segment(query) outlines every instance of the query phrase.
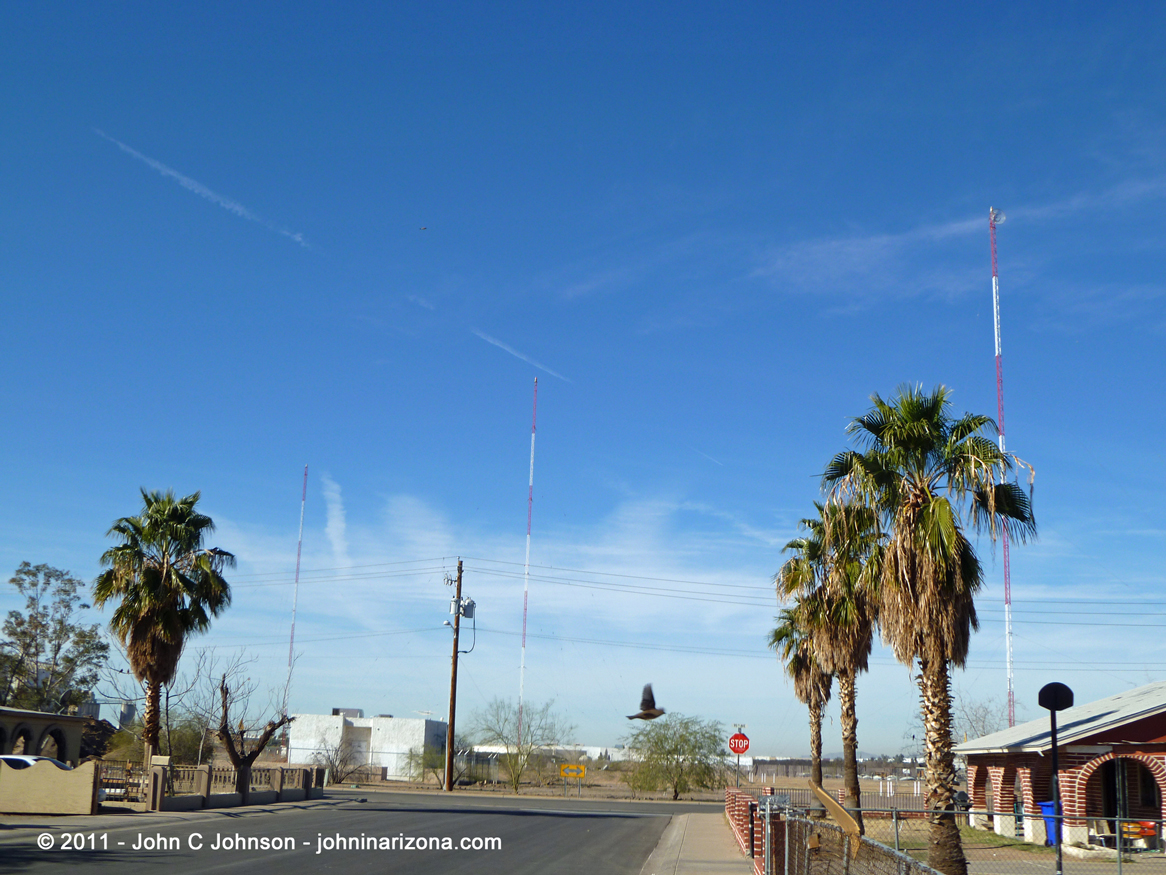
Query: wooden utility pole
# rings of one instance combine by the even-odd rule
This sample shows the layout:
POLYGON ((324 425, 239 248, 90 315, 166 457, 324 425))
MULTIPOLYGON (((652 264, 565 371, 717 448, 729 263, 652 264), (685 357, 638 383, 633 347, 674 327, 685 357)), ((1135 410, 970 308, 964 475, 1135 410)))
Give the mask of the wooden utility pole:
POLYGON ((447 731, 445 769, 445 780, 444 784, 446 792, 453 792, 453 782, 455 746, 454 739, 459 642, 460 621, 462 610, 461 594, 462 588, 462 562, 459 558, 457 567, 456 588, 454 602, 453 641, 449 713, 447 731))

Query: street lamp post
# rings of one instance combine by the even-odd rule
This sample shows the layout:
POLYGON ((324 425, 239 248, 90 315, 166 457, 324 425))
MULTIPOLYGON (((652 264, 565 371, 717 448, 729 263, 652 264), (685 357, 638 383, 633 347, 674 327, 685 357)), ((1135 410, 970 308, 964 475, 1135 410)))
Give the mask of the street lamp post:
POLYGON ((1041 707, 1048 709, 1050 713, 1052 756, 1052 776, 1051 787, 1053 792, 1054 810, 1054 824, 1056 855, 1056 875, 1063 875, 1062 843, 1063 815, 1059 782, 1059 773, 1056 712, 1072 707, 1074 700, 1072 690, 1062 683, 1054 682, 1043 686, 1038 695, 1038 702, 1041 707))

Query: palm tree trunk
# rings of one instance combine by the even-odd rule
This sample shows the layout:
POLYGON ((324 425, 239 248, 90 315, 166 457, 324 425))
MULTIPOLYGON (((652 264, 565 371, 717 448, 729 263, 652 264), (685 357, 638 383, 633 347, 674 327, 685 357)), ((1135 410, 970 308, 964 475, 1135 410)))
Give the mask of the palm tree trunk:
POLYGON ((957 782, 953 754, 950 681, 947 660, 928 660, 920 659, 920 683, 925 744, 927 803, 930 814, 928 861, 930 866, 947 875, 967 875, 967 864, 955 815, 953 800, 957 782))
POLYGON ((820 705, 814 704, 809 706, 810 728, 811 758, 812 763, 811 772, 811 778, 820 787, 822 782, 822 710, 820 705))
POLYGON ((846 807, 858 825, 860 834, 865 834, 861 811, 861 795, 858 775, 857 758, 856 674, 852 671, 839 673, 839 699, 844 761, 844 783, 846 791, 846 807))
MULTIPOLYGON (((809 704, 811 756, 811 779, 817 786, 822 787, 822 705, 818 703, 809 704)), ((820 801, 815 797, 812 802, 810 813, 811 817, 825 817, 825 810, 820 801)))
POLYGON ((148 770, 150 764, 150 758, 158 752, 159 748, 160 722, 160 700, 161 684, 159 680, 147 679, 145 704, 143 719, 144 765, 148 770))

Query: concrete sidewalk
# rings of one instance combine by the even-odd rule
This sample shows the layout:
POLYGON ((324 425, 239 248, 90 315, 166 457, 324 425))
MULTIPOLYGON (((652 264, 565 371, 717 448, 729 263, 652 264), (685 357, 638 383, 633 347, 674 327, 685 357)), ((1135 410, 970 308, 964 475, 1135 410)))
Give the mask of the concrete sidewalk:
POLYGON ((751 875, 754 871, 753 861, 742 854, 723 813, 675 815, 665 830, 658 844, 641 870, 641 875, 751 875))

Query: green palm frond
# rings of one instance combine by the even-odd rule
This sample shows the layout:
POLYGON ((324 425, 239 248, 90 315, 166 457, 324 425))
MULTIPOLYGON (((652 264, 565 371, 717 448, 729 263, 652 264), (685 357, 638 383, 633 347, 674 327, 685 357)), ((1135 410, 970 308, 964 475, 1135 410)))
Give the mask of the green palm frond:
POLYGON ((868 507, 881 518, 886 540, 871 551, 861 576, 867 593, 877 593, 882 631, 904 662, 915 657, 964 661, 970 631, 975 625, 973 598, 983 578, 980 566, 962 528, 965 518, 974 529, 996 537, 1002 528, 1020 542, 1036 535, 1030 499, 1011 478, 1016 462, 988 436, 996 432, 995 423, 987 416, 967 414, 955 419, 950 414, 950 391, 941 386, 927 392, 920 387, 901 386, 893 400, 871 395, 872 409, 852 421, 848 430, 864 451, 839 453, 827 465, 822 478, 833 503, 868 507), (871 570, 878 567, 877 585, 871 570))
POLYGON ((204 547, 204 538, 215 530, 212 519, 196 511, 199 492, 177 499, 172 492, 148 492, 142 489, 143 509, 139 516, 119 519, 111 526, 108 535, 121 541, 102 554, 101 561, 106 568, 94 583, 94 602, 98 606, 117 601, 109 626, 126 647, 135 676, 168 683, 172 677, 187 636, 208 630, 211 620, 231 604, 231 589, 221 573, 236 562, 233 555, 221 549, 204 547))

